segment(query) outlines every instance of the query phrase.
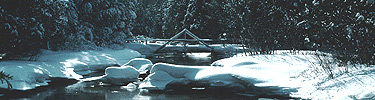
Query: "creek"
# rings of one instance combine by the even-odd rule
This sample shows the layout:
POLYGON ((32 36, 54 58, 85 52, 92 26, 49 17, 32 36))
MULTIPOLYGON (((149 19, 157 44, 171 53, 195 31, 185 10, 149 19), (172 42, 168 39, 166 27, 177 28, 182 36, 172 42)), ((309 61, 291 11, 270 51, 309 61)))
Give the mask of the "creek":
MULTIPOLYGON (((74 80, 56 78, 51 80, 50 85, 36 88, 36 89, 24 91, 8 91, 2 90, 6 92, 1 98, 9 99, 38 100, 97 100, 126 100, 130 99, 143 100, 155 99, 156 100, 170 100, 168 99, 176 100, 174 99, 183 100, 208 99, 259 99, 259 96, 249 95, 242 95, 238 93, 228 92, 225 90, 221 90, 207 91, 200 89, 196 89, 180 91, 169 91, 147 92, 134 88, 128 88, 125 86, 117 86, 103 83, 98 81, 78 82, 74 80)), ((185 55, 178 54, 166 56, 160 56, 149 58, 153 63, 162 62, 176 64, 186 65, 190 65, 209 66, 211 63, 219 58, 212 57, 209 53, 190 53, 185 55)), ((94 77, 104 75, 104 71, 95 73, 89 77, 94 77)))

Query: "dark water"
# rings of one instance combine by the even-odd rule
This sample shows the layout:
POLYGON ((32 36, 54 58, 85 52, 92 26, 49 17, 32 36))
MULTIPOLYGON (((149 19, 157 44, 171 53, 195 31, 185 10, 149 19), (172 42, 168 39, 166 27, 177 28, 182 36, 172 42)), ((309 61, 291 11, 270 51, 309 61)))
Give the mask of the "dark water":
MULTIPOLYGON (((228 92, 228 90, 201 90, 187 89, 179 91, 169 91, 165 92, 159 91, 153 91, 145 92, 142 90, 131 88, 130 89, 125 86, 115 86, 95 81, 87 82, 78 82, 73 80, 61 79, 53 79, 51 85, 37 88, 37 89, 25 91, 14 91, 0 90, 1 94, 2 93, 6 95, 0 97, 1 100, 6 99, 36 100, 127 100, 131 99, 140 100, 191 100, 202 99, 215 100, 219 99, 224 100, 242 100, 261 99, 265 96, 245 95, 234 92, 228 92)), ((156 62, 162 62, 178 64, 193 65, 210 65, 215 59, 210 56, 210 54, 191 54, 186 57, 182 57, 179 55, 152 58, 151 60, 155 63, 156 62)), ((103 75, 104 72, 100 73, 96 73, 92 77, 103 75)))
POLYGON ((252 97, 241 96, 234 94, 210 93, 202 91, 196 91, 174 92, 160 92, 144 93, 137 89, 127 89, 122 86, 100 85, 94 82, 80 82, 64 87, 51 87, 45 90, 25 97, 21 97, 18 95, 14 95, 14 97, 7 97, 2 99, 11 99, 34 100, 128 100, 132 99, 139 100, 186 100, 207 99, 213 100, 222 99, 256 99, 252 97))
POLYGON ((163 54, 157 55, 150 57, 146 57, 149 59, 154 63, 156 63, 160 62, 173 64, 184 65, 191 65, 204 66, 208 66, 213 62, 219 59, 217 56, 212 55, 209 53, 189 53, 185 54, 177 53, 175 54, 163 54))

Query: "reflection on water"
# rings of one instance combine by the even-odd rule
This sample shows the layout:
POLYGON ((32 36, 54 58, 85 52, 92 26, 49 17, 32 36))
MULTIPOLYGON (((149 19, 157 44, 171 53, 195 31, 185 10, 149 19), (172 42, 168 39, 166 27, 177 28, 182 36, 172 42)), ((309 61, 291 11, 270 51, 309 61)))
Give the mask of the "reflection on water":
POLYGON ((20 98, 14 97, 18 99, 29 100, 126 100, 130 99, 141 100, 177 100, 175 99, 182 100, 206 99, 249 99, 249 97, 241 96, 233 94, 217 94, 210 92, 195 91, 173 92, 164 92, 148 93, 144 93, 137 89, 129 89, 124 86, 116 86, 108 85, 98 82, 80 82, 64 87, 52 87, 42 92, 37 93, 28 97, 20 98))
POLYGON ((210 53, 185 53, 187 54, 179 53, 174 53, 170 54, 164 53, 165 54, 161 54, 154 56, 150 57, 146 57, 149 59, 154 63, 162 62, 167 63, 183 65, 195 65, 204 66, 208 66, 214 61, 218 59, 219 58, 215 56, 210 53))

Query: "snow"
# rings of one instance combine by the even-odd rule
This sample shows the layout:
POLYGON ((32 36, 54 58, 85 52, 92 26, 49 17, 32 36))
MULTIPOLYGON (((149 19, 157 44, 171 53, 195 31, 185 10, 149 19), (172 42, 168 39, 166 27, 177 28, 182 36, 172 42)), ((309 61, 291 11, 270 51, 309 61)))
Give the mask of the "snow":
POLYGON ((150 76, 146 77, 144 82, 140 84, 140 88, 142 89, 146 89, 163 90, 167 88, 166 86, 175 83, 185 84, 192 83, 206 85, 204 84, 209 84, 209 86, 220 86, 231 87, 240 85, 243 87, 250 85, 252 83, 259 82, 254 79, 257 76, 252 76, 247 74, 247 73, 252 72, 258 74, 251 74, 254 75, 259 75, 261 74, 253 71, 255 70, 243 68, 226 68, 222 67, 204 66, 191 66, 177 65, 162 63, 157 63, 152 67, 150 76), (243 84, 243 82, 247 83, 248 84, 243 84))
MULTIPOLYGON (((15 89, 20 90, 25 90, 35 88, 35 87, 47 85, 48 83, 47 79, 50 77, 61 77, 65 76, 61 71, 64 69, 57 68, 54 66, 62 66, 61 64, 57 63, 43 63, 39 62, 19 61, 3 61, 1 62, 0 63, 0 70, 4 71, 7 74, 11 74, 9 75, 13 76, 13 80, 8 81, 12 84, 14 90, 15 89), (55 73, 56 74, 51 74, 51 73, 55 73)), ((5 88, 7 88, 7 84, 5 82, 4 84, 0 84, 0 87, 5 88)))
POLYGON ((177 80, 177 79, 173 77, 169 74, 163 71, 158 71, 151 73, 139 86, 140 89, 157 90, 164 90, 167 84, 171 83, 172 82, 177 80))
POLYGON ((131 66, 138 70, 140 73, 146 73, 149 69, 150 71, 151 67, 153 64, 149 59, 141 58, 135 58, 131 60, 127 63, 122 66, 131 66))
MULTIPOLYGON (((242 54, 229 58, 220 60, 213 63, 212 66, 227 67, 236 67, 254 69, 263 75, 256 78, 266 79, 268 80, 263 82, 254 84, 255 86, 260 87, 264 87, 275 86, 287 88, 293 88, 298 91, 291 92, 290 96, 293 97, 307 99, 314 99, 318 100, 325 99, 332 99, 336 100, 349 99, 375 99, 375 88, 372 86, 375 86, 375 78, 373 78, 375 75, 375 70, 374 66, 368 67, 363 66, 365 65, 356 65, 358 67, 353 67, 354 65, 349 65, 349 73, 343 73, 343 67, 339 67, 334 63, 330 63, 330 66, 336 66, 333 70, 335 78, 331 79, 323 72, 315 72, 318 71, 322 71, 321 66, 317 65, 312 66, 313 63, 317 64, 316 55, 311 52, 306 51, 299 54, 288 54, 284 52, 279 54, 273 55, 265 55, 245 56, 241 56, 242 54)), ((326 60, 331 60, 331 56, 327 53, 328 57, 326 60)))
MULTIPOLYGON (((298 66, 292 67, 288 66, 285 64, 277 64, 277 66, 264 62, 264 59, 275 60, 286 61, 292 58, 286 59, 282 56, 278 57, 274 57, 270 55, 271 56, 263 56, 263 59, 255 59, 256 57, 244 57, 229 59, 220 60, 212 64, 213 66, 186 66, 169 64, 161 63, 156 64, 152 67, 151 72, 153 75, 157 75, 156 72, 160 71, 162 78, 166 76, 171 76, 170 80, 166 80, 164 84, 172 82, 176 79, 181 78, 193 82, 197 82, 197 84, 204 83, 208 83, 212 86, 217 86, 220 82, 220 86, 224 86, 229 87, 232 85, 236 86, 243 85, 243 87, 251 85, 260 86, 274 86, 287 87, 293 85, 288 79, 292 76, 296 76, 300 73, 294 73, 299 70, 303 71, 303 69, 298 66), (279 76, 276 78, 272 75, 279 76), (214 66, 223 66, 221 67, 214 67, 214 66), (243 84, 244 81, 247 84, 243 84)), ((147 77, 146 79, 153 79, 162 80, 152 75, 152 78, 147 77)), ((161 89, 166 86, 161 86, 160 90, 161 89)), ((293 61, 288 63, 294 63, 293 61)))
POLYGON ((119 64, 121 65, 126 63, 131 59, 137 57, 141 57, 141 54, 136 51, 128 49, 123 49, 125 50, 110 50, 96 51, 92 51, 72 52, 67 52, 63 51, 59 52, 48 51, 48 50, 43 52, 43 55, 36 61, 53 62, 63 62, 69 60, 76 60, 89 65, 98 64, 119 64))
POLYGON ((105 76, 100 79, 102 82, 109 83, 115 85, 123 85, 131 82, 135 82, 138 81, 139 73, 134 67, 130 66, 122 66, 120 67, 109 67, 105 69, 105 76))
POLYGON ((309 58, 310 60, 310 56, 300 55, 259 55, 255 56, 234 57, 226 59, 225 59, 214 62, 212 65, 217 66, 227 67, 244 68, 251 69, 255 70, 256 74, 260 74, 255 78, 258 78, 264 82, 254 84, 254 86, 262 87, 277 86, 281 88, 285 87, 290 88, 299 88, 299 86, 294 79, 294 78, 299 76, 301 72, 309 68, 308 61, 309 58))
POLYGON ((132 19, 136 19, 137 17, 136 13, 134 11, 130 10, 129 11, 130 15, 132 19))
MULTIPOLYGON (((140 73, 144 73, 149 70, 151 74, 146 77, 144 81, 139 84, 139 89, 154 90, 166 90, 170 89, 174 86, 189 85, 193 84, 199 86, 228 88, 234 90, 243 90, 254 86, 258 88, 266 88, 268 87, 277 88, 275 92, 286 92, 292 97, 307 99, 375 99, 375 66, 366 67, 365 65, 353 64, 349 64, 349 73, 344 73, 344 67, 340 67, 335 63, 331 63, 332 55, 325 53, 317 53, 328 55, 324 59, 329 66, 333 66, 334 79, 330 79, 320 65, 315 52, 311 51, 303 51, 293 54, 288 51, 278 51, 273 55, 264 55, 242 56, 245 54, 239 54, 229 58, 219 60, 212 63, 211 66, 191 66, 160 63, 153 64, 150 60, 136 57, 143 57, 138 51, 145 53, 150 53, 154 47, 161 46, 156 44, 147 45, 141 44, 127 44, 129 48, 137 49, 137 51, 128 49, 120 50, 87 51, 79 52, 54 51, 42 50, 43 54, 35 61, 0 61, 0 69, 13 76, 13 80, 10 80, 14 90, 26 90, 33 89, 40 86, 48 85, 49 79, 54 77, 71 78, 83 81, 93 81, 97 80, 115 85, 127 85, 123 87, 132 91, 137 87, 137 83, 140 73), (105 70, 105 75, 97 77, 82 79, 84 75, 101 70, 105 70)), ((235 49, 236 45, 227 50, 218 46, 214 46, 215 50, 222 50, 225 52, 235 49)), ((7 88, 7 84, 0 84, 0 88, 7 88)), ((196 57, 205 57, 209 55, 201 55, 196 57)), ((179 46, 172 46, 169 48, 176 48, 179 46)), ((245 93, 243 95, 252 95, 245 93)), ((202 88, 200 87, 191 87, 194 88, 202 88)))
POLYGON ((126 48, 138 51, 138 52, 143 54, 144 53, 150 53, 154 51, 155 50, 151 48, 150 45, 148 45, 140 43, 128 43, 124 44, 126 48))
MULTIPOLYGON (((375 97, 375 81, 375 70, 374 66, 370 67, 350 67, 349 73, 342 73, 343 67, 338 67, 333 69, 335 79, 330 79, 326 73, 317 71, 324 71, 311 64, 317 64, 316 52, 310 51, 303 51, 296 54, 292 54, 287 51, 279 51, 274 55, 266 55, 240 56, 244 54, 239 54, 233 57, 216 61, 210 66, 189 66, 158 63, 152 66, 151 73, 139 86, 140 89, 157 90, 167 90, 176 84, 178 86, 182 84, 188 85, 189 83, 193 83, 199 86, 212 87, 218 87, 229 88, 233 90, 242 90, 253 86, 261 88, 272 88, 276 90, 270 93, 288 93, 290 97, 306 99, 374 99, 375 97)), ((331 60, 331 55, 324 53, 317 53, 320 54, 326 54, 328 58, 325 60, 331 60)), ((333 66, 338 66, 334 63, 329 63, 333 66)))
POLYGON ((139 72, 138 74, 138 72, 134 67, 130 66, 123 66, 121 67, 109 67, 105 69, 105 73, 108 77, 119 78, 129 78, 133 79, 134 78, 138 79, 139 72))
MULTIPOLYGON (((47 79, 54 77, 71 78, 81 80, 82 75, 100 70, 105 70, 106 67, 114 65, 122 65, 126 63, 132 59, 138 57, 142 57, 142 55, 136 51, 128 49, 122 50, 114 50, 92 51, 73 52, 61 51, 55 51, 43 50, 41 56, 35 61, 0 61, 0 70, 3 70, 6 74, 10 74, 14 78, 10 82, 15 90, 26 90, 33 89, 40 86, 48 85, 49 80, 47 79)), ((7 84, 0 84, 0 88, 7 88, 7 84)))
POLYGON ((312 87, 307 87, 301 88, 298 92, 293 95, 295 95, 307 98, 320 99, 341 99, 339 100, 346 99, 375 99, 375 84, 374 82, 375 70, 374 66, 370 67, 365 67, 358 69, 350 71, 350 73, 345 73, 339 76, 334 79, 325 80, 318 76, 314 76, 319 80, 313 80, 309 81, 314 83, 312 83, 312 87))

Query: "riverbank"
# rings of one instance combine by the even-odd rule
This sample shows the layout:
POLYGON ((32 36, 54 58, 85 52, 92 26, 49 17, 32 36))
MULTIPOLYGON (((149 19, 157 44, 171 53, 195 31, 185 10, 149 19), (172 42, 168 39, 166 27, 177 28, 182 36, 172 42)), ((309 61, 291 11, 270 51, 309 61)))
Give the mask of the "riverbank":
POLYGON ((355 99, 353 100, 362 99, 375 99, 375 65, 349 64, 345 66, 339 65, 339 63, 335 62, 333 58, 330 54, 312 51, 301 51, 296 54, 292 54, 285 51, 278 51, 273 55, 265 55, 243 56, 245 54, 239 54, 233 57, 220 60, 213 63, 212 66, 231 67, 237 67, 255 69, 263 73, 264 77, 273 77, 273 80, 260 84, 254 84, 259 87, 275 86, 282 88, 294 88, 297 90, 289 92, 291 97, 307 99, 314 99, 318 100, 327 99, 342 100, 355 99), (327 67, 331 68, 329 72, 327 67), (332 75, 328 74, 332 72, 332 75), (327 56, 320 56, 325 55, 327 56))

